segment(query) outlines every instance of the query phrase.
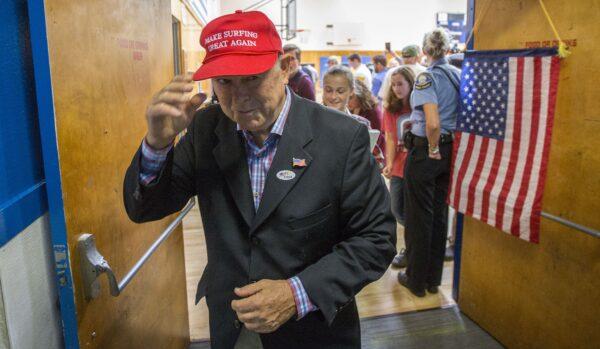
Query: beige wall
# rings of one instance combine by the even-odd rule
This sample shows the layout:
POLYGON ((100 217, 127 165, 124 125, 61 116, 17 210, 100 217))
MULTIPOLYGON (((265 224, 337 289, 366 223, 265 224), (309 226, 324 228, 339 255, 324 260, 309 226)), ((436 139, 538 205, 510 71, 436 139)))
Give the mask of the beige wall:
POLYGON ((5 245, 0 248, 0 348, 37 348, 58 349, 62 347, 62 333, 58 307, 50 239, 50 232, 47 213, 39 218, 5 245))
POLYGON ((2 294, 2 280, 0 280, 0 349, 8 349, 9 347, 9 342, 7 325, 6 316, 4 308, 4 302, 2 294))

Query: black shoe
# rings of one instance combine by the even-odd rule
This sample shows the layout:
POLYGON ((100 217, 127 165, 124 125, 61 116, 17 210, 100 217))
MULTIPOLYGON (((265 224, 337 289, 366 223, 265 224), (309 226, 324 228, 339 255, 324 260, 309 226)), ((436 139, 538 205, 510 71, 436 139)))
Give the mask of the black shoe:
POLYGON ((437 294, 439 290, 438 287, 439 286, 428 286, 427 288, 427 292, 431 293, 432 294, 437 294))
POLYGON ((396 268, 405 268, 407 267, 407 263, 406 250, 404 249, 402 249, 398 255, 394 257, 393 261, 392 262, 392 266, 396 268))
POLYGON ((446 246, 444 261, 453 261, 454 259, 454 244, 452 244, 447 247, 446 246))
POLYGON ((425 290, 417 290, 410 287, 408 281, 408 277, 405 273, 401 272, 399 272, 397 277, 400 284, 406 288, 414 295, 418 297, 423 297, 426 295, 425 290))

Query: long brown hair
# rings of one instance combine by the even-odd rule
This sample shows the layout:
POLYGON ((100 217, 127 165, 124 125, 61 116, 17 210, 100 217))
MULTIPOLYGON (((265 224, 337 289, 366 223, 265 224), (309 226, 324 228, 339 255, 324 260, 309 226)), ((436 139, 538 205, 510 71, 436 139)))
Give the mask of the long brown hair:
POLYGON ((361 111, 365 112, 375 108, 377 101, 372 94, 364 82, 360 80, 356 79, 354 81, 354 93, 358 101, 359 106, 361 111))
POLYGON ((415 79, 414 73, 412 69, 406 66, 402 66, 397 68, 391 73, 390 78, 389 89, 386 94, 384 102, 384 107, 386 111, 393 114, 397 113, 401 111, 406 107, 402 100, 398 99, 392 89, 392 84, 391 80, 394 75, 401 74, 409 85, 410 90, 408 94, 409 98, 412 92, 415 79))

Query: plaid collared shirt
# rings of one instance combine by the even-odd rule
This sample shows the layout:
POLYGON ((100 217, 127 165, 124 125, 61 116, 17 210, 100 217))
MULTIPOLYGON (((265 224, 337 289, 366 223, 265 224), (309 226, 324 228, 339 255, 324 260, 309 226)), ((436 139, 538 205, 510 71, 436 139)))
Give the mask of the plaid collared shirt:
POLYGON ((290 91, 286 87, 286 95, 284 105, 267 138, 264 142, 262 148, 255 144, 254 138, 250 132, 242 129, 238 123, 237 129, 243 136, 245 140, 247 160, 254 202, 255 211, 257 212, 263 195, 265 182, 267 175, 276 153, 278 144, 283 132, 288 115, 291 103, 290 91))
MULTIPOLYGON (((262 147, 257 146, 250 132, 242 129, 238 123, 237 130, 244 136, 246 147, 246 153, 249 171, 251 186, 253 194, 255 211, 258 210, 263 195, 266 178, 271 165, 276 153, 278 144, 283 132, 291 104, 292 96, 288 88, 286 88, 286 95, 284 105, 279 115, 262 147)), ((168 154, 173 146, 172 144, 164 149, 156 150, 151 148, 144 139, 142 143, 142 154, 139 179, 142 185, 148 185, 157 178, 166 160, 168 154)), ((287 280, 291 288, 293 293, 299 320, 307 314, 318 309, 310 300, 299 278, 295 276, 287 280)))

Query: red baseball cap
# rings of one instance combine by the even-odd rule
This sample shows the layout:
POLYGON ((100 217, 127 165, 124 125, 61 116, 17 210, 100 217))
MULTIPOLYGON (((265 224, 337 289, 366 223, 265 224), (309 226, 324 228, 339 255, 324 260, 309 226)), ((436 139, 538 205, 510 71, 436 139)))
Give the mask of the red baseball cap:
POLYGON ((283 53, 281 39, 274 25, 265 14, 259 11, 243 12, 239 10, 232 14, 221 16, 208 23, 202 31, 200 38, 200 44, 206 51, 206 55, 201 66, 193 76, 193 80, 202 80, 222 76, 251 75, 263 73, 272 68, 276 62, 279 55, 283 53))

